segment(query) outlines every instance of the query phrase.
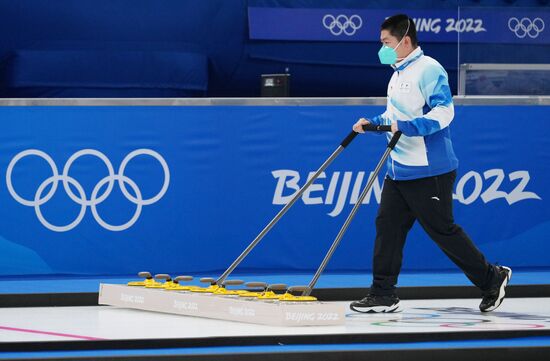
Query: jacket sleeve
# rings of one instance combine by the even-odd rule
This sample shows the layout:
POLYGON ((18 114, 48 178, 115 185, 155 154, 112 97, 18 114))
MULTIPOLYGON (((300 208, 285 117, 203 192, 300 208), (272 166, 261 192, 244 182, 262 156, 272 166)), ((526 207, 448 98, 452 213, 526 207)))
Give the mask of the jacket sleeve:
MULTIPOLYGON (((386 114, 387 114, 387 109, 385 112, 372 118, 368 118, 371 124, 376 125, 390 125, 391 123, 388 118, 386 114)), ((383 131, 378 131, 376 132, 371 132, 377 135, 381 135, 387 133, 383 131)))
POLYGON ((372 118, 368 118, 370 122, 374 125, 389 125, 392 123, 388 120, 387 113, 387 109, 385 112, 372 118))
POLYGON ((443 67, 438 64, 430 67, 423 72, 419 86, 426 103, 430 110, 421 117, 415 118, 409 121, 397 121, 398 128, 405 136, 424 136, 432 134, 448 126, 451 122, 454 116, 454 108, 451 94, 448 82, 448 77, 443 67))

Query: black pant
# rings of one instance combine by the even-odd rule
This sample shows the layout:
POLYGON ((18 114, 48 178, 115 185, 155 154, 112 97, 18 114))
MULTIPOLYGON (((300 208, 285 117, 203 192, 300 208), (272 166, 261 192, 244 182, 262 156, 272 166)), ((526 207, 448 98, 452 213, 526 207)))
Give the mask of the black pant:
POLYGON ((492 288, 497 280, 495 267, 488 263, 483 255, 477 248, 462 228, 454 223, 452 204, 452 191, 456 176, 456 171, 436 176, 406 181, 396 181, 386 178, 384 182, 380 204, 376 220, 376 237, 374 250, 373 271, 373 283, 371 287, 371 293, 377 295, 393 295, 402 263, 403 249, 407 235, 413 224, 417 220, 430 237, 457 266, 462 270, 472 283, 482 290, 486 290, 492 288))

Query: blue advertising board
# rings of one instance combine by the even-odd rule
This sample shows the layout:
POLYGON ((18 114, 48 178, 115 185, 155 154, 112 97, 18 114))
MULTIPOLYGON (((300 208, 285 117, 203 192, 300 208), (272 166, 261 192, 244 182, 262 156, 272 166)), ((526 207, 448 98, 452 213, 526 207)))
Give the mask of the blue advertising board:
POLYGON ((545 25, 550 24, 550 11, 541 11, 541 9, 517 8, 460 8, 456 10, 410 9, 321 9, 248 7, 250 39, 267 40, 326 41, 380 41, 380 26, 387 17, 397 14, 407 14, 414 20, 420 41, 427 42, 503 43, 532 44, 550 44, 550 29, 545 25))
MULTIPOLYGON (((230 264, 340 143, 358 117, 376 115, 384 110, 379 106, 219 106, 201 107, 52 106, 46 107, 0 107, 2 130, 0 134, 0 275, 70 274, 79 275, 128 275, 139 271, 204 273, 221 271, 230 264)), ((549 106, 494 106, 456 106, 456 117, 451 125, 456 153, 461 162, 455 187, 455 218, 491 261, 516 267, 550 267, 548 235, 550 231, 549 155, 550 139, 547 135, 549 106)), ((238 269, 249 271, 312 272, 320 263, 385 148, 385 137, 368 134, 356 138, 263 240, 238 269)), ((371 268, 375 216, 384 178, 380 174, 326 271, 364 272, 371 268)), ((404 270, 436 271, 455 267, 416 224, 406 244, 404 270)))

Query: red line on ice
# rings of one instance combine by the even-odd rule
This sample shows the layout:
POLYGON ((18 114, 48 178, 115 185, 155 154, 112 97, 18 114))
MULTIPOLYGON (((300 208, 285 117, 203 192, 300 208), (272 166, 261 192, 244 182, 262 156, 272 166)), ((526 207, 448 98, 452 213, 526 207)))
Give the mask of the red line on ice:
POLYGON ((37 330, 17 328, 4 326, 0 326, 0 330, 6 330, 10 331, 30 333, 64 337, 80 339, 87 340, 105 340, 101 338, 100 338, 78 335, 60 333, 54 332, 37 330))

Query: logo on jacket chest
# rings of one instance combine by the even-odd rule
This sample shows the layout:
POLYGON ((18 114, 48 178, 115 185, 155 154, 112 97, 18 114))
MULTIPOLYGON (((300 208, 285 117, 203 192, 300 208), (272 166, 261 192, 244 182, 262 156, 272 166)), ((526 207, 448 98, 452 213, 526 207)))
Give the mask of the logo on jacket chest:
POLYGON ((411 89, 411 82, 401 82, 399 83, 398 84, 398 91, 402 93, 410 93, 411 89))
POLYGON ((412 88, 411 82, 407 81, 399 81, 390 85, 389 89, 388 96, 391 94, 396 92, 401 93, 410 93, 411 91, 411 86, 412 88))

